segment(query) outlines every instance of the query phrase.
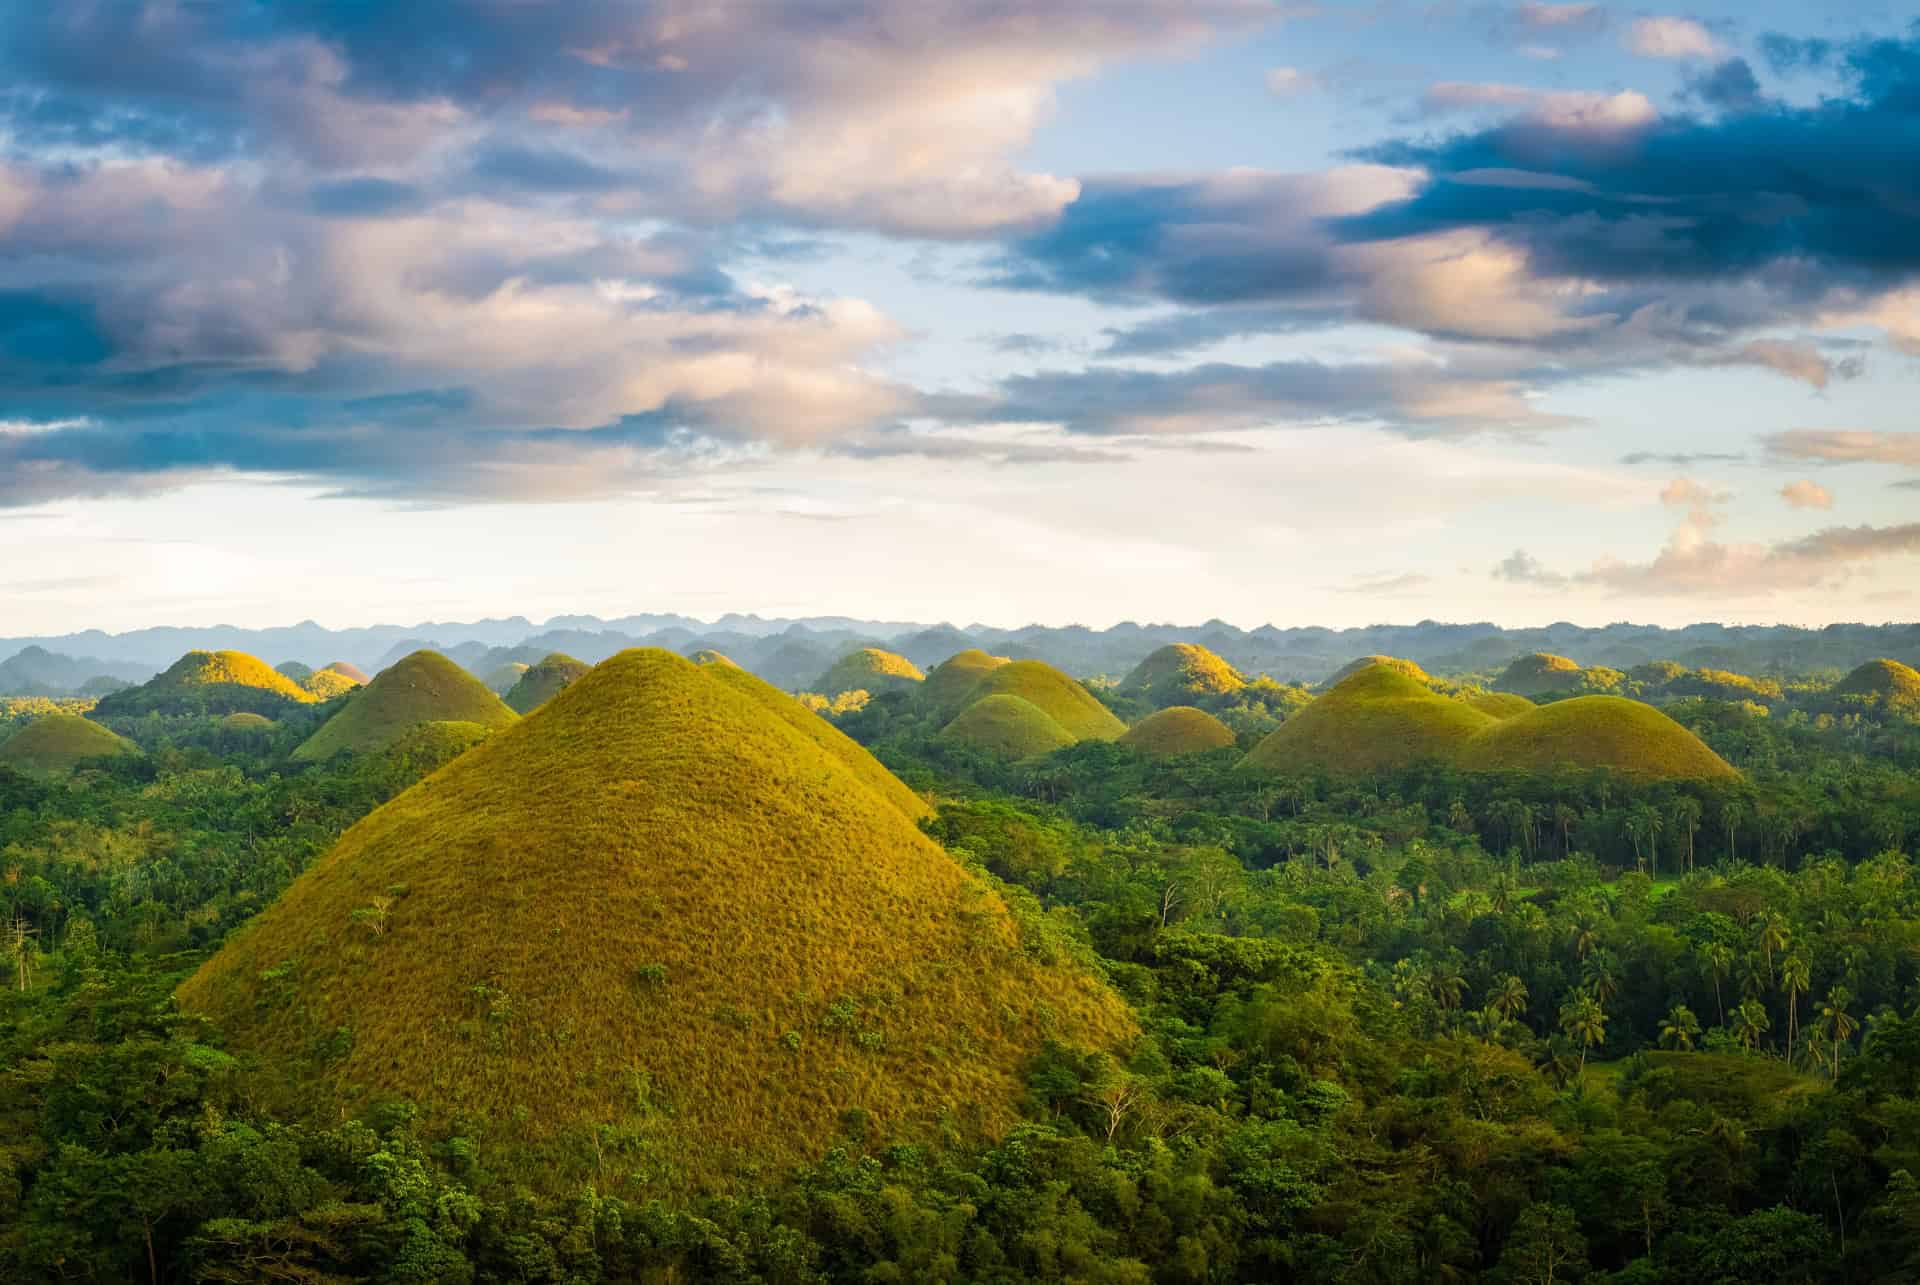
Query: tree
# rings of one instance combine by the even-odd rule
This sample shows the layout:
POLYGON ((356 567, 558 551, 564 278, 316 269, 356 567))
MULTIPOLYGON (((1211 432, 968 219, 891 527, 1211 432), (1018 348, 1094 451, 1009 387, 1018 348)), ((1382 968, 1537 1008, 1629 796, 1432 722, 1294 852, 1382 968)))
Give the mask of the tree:
POLYGON ((1684 870, 1690 874, 1695 868, 1695 839, 1702 816, 1702 807, 1698 800, 1689 795, 1681 795, 1675 799, 1670 808, 1670 815, 1674 832, 1685 835, 1683 863, 1684 870))
POLYGON ((1587 957, 1582 966, 1582 984, 1603 1006, 1610 1003, 1618 993, 1617 962, 1612 952, 1603 949, 1596 951, 1587 957))
POLYGON ((1777 912, 1770 911, 1764 916, 1758 929, 1756 942, 1761 952, 1765 966, 1765 977, 1770 983, 1773 978, 1773 961, 1775 954, 1784 951, 1791 942, 1791 929, 1786 919, 1777 912))
POLYGON ((1634 805, 1628 812, 1624 824, 1635 851, 1637 863, 1642 870, 1651 869, 1651 874, 1658 878, 1657 851, 1657 840, 1662 824, 1659 813, 1648 803, 1643 802, 1634 805))
POLYGON ((1741 1045, 1749 1051, 1755 1050, 1761 1037, 1770 1029, 1771 1023, 1764 1006, 1754 999, 1746 999, 1737 1007, 1732 1016, 1733 1033, 1741 1045))
POLYGON ((1528 1206, 1520 1215, 1501 1255, 1500 1262, 1509 1279, 1520 1285, 1553 1285, 1582 1279, 1588 1271, 1587 1244, 1580 1232, 1573 1211, 1561 1205, 1536 1203, 1528 1206))
POLYGON ((1722 992, 1722 983, 1730 974, 1734 959, 1731 947, 1715 942, 1699 947, 1698 956, 1702 969, 1711 977, 1721 1026, 1726 1025, 1726 1014, 1722 992))
POLYGON ((1780 985, 1788 1000, 1787 1058, 1792 1060, 1798 1029, 1797 1007, 1799 995, 1806 993, 1810 988, 1810 966, 1804 954, 1795 952, 1782 960, 1780 970, 1780 985))
POLYGON ((1700 1032, 1700 1024, 1692 1010, 1682 1003, 1672 1007, 1662 1020, 1659 1033, 1659 1042, 1663 1048, 1677 1048, 1683 1051, 1691 1051, 1700 1032))
POLYGON ((1516 1020, 1526 1010, 1530 997, 1527 986, 1520 978, 1510 973, 1502 973, 1496 977, 1488 993, 1487 1004, 1504 1019, 1510 1021, 1516 1020))
POLYGON ((1831 1053, 1830 1059, 1831 1077, 1837 1081, 1841 1049, 1859 1029, 1859 1022, 1846 1011, 1854 996, 1845 986, 1836 986, 1830 989, 1822 1005, 1819 1018, 1821 1033, 1828 1042, 1831 1053))
POLYGON ((1561 1008, 1559 1022, 1561 1029, 1580 1049, 1579 1066, 1583 1077, 1588 1051, 1605 1041, 1607 1017, 1601 1004, 1592 994, 1577 991, 1573 998, 1561 1008))

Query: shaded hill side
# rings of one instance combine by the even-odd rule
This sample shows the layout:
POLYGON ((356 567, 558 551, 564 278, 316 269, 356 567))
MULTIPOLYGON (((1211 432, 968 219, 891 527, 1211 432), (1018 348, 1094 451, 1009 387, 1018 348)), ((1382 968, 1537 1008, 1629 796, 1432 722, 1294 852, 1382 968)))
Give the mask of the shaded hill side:
POLYGON ((970 691, 967 704, 995 695, 1014 695, 1038 707, 1077 740, 1116 740, 1127 727, 1076 680, 1042 661, 1020 660, 993 668, 970 691))
POLYGON ((0 741, 0 763, 30 774, 55 774, 69 771, 89 761, 140 753, 138 746, 97 723, 73 714, 55 713, 37 719, 0 741))
POLYGON ((1008 658, 989 654, 979 649, 968 649, 952 655, 929 672, 919 694, 941 718, 950 718, 962 708, 975 686, 992 671, 1010 662, 1008 658))
POLYGON ((505 696, 505 704, 521 715, 530 714, 590 670, 590 666, 579 660, 561 653, 553 653, 527 669, 505 696))
POLYGON ((487 670, 480 678, 484 686, 496 695, 503 697, 515 687, 532 666, 524 662, 506 662, 487 670))
POLYGON ((910 689, 924 681, 925 675, 910 659, 893 652, 871 647, 861 649, 841 658, 812 685, 809 689, 830 698, 852 691, 863 690, 875 695, 885 692, 910 689))
POLYGON ((322 1040, 337 1054, 320 1084, 328 1112, 396 1094, 422 1104, 429 1121, 460 1121, 530 1180, 567 1190, 588 1179, 679 1193, 813 1160, 859 1110, 871 1143, 995 1132, 1015 1121, 1030 1060, 1050 1040, 1112 1048, 1135 1032, 1125 1007, 1086 971, 1022 939, 1000 898, 957 864, 851 767, 724 674, 656 649, 608 659, 532 717, 488 738, 360 822, 179 989, 182 1007, 217 1019, 234 1047, 303 1062, 322 1040), (589 1141, 609 1125, 645 1142, 640 1152, 608 1150, 597 1162, 589 1141))
POLYGON ((1440 696, 1390 665, 1370 665, 1359 670, 1292 715, 1250 752, 1242 764, 1246 769, 1278 774, 1323 772, 1338 775, 1360 775, 1399 769, 1422 761, 1449 761, 1460 745, 1495 720, 1464 702, 1440 696))
POLYGON ((1549 695, 1570 690, 1580 685, 1582 669, 1579 663, 1563 656, 1539 652, 1517 658, 1509 664, 1495 684, 1496 690, 1528 697, 1549 695))
POLYGON ((1603 768, 1642 779, 1707 779, 1736 777, 1737 772, 1689 730, 1649 704, 1617 697, 1589 696, 1559 701, 1493 724, 1461 747, 1455 762, 1468 771, 1548 772, 1558 767, 1603 768))
POLYGON ((1246 686, 1246 679, 1221 656, 1205 647, 1190 643, 1172 643, 1157 649, 1130 672, 1120 685, 1122 693, 1140 697, 1159 707, 1189 703, 1195 700, 1228 696, 1246 686))
POLYGON ((256 657, 233 651, 209 652, 189 652, 162 673, 142 685, 102 697, 90 716, 102 720, 136 718, 151 714, 167 716, 202 715, 216 717, 244 711, 275 718, 295 706, 314 703, 316 697, 256 657))
POLYGON ((1117 742, 1156 757, 1165 757, 1205 751, 1235 745, 1236 739, 1231 730, 1211 714, 1192 706, 1173 706, 1153 713, 1129 729, 1117 742))
POLYGON ((1048 753, 1075 743, 1076 738, 1042 710, 1027 700, 1009 694, 995 694, 970 703, 939 732, 942 739, 972 746, 998 756, 1017 759, 1048 753))
POLYGON ((370 683, 354 692, 337 712, 292 753, 295 761, 319 761, 347 752, 366 754, 386 749, 411 728, 426 722, 466 722, 496 728, 511 724, 518 716, 475 678, 439 653, 417 652, 378 674, 370 683))

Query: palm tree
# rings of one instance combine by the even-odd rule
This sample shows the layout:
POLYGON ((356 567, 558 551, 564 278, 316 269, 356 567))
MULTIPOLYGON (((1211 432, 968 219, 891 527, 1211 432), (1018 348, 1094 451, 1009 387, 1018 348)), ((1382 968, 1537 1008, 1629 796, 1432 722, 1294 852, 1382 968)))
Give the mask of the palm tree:
POLYGON ((1785 918, 1776 912, 1767 912, 1757 933, 1757 944, 1764 958, 1767 980, 1771 983, 1773 976, 1773 954, 1786 950, 1791 940, 1791 930, 1785 918))
POLYGON ((1754 1051, 1761 1036, 1769 1030, 1771 1023, 1765 1009, 1756 999, 1746 999, 1738 1006, 1733 1015, 1733 1027, 1736 1038, 1748 1051, 1754 1051))
POLYGON ((1673 801, 1670 811, 1674 832, 1685 834, 1684 868, 1689 874, 1693 871, 1695 863, 1695 838, 1702 816, 1702 807, 1698 800, 1690 796, 1682 795, 1673 801))
POLYGON ((1607 1017, 1600 1002, 1586 992, 1576 992, 1572 999, 1562 1007, 1560 1014, 1560 1027, 1567 1037, 1580 1047, 1580 1071, 1583 1077, 1587 1051, 1605 1041, 1607 1017))
POLYGON ((1724 1026, 1727 1021, 1721 987, 1724 980, 1730 974, 1733 962, 1733 953, 1730 947, 1720 943, 1709 943, 1699 948, 1698 956, 1702 967, 1712 978, 1720 1025, 1724 1026))
POLYGON ((1653 877, 1658 878, 1657 855, 1657 838, 1661 828, 1661 818, 1649 803, 1640 803, 1631 807, 1623 823, 1634 846, 1637 862, 1643 870, 1650 866, 1653 877))
POLYGON ((1502 973, 1495 978, 1487 997, 1488 1006, 1510 1021, 1515 1020, 1526 1010, 1530 997, 1528 989, 1521 979, 1511 973, 1502 973))
POLYGON ((1697 1018, 1690 1008, 1682 1003, 1672 1007, 1662 1021, 1659 1033, 1659 1042, 1662 1047, 1691 1051, 1700 1032, 1700 1026, 1697 1018))
POLYGON ((1553 823, 1558 830, 1562 841, 1562 857, 1570 856, 1570 834, 1572 825, 1579 821, 1580 813, 1572 806, 1563 802, 1557 802, 1552 806, 1551 815, 1553 823))
POLYGON ((1493 876, 1489 884, 1489 893, 1491 908, 1498 914, 1505 914, 1518 898, 1519 891, 1517 882, 1509 872, 1501 871, 1493 876))
POLYGON ((1577 957, 1584 961, 1588 954, 1598 946, 1600 925, 1597 916, 1589 909, 1584 908, 1577 913, 1574 922, 1572 936, 1572 944, 1577 957))
POLYGON ((1736 835, 1741 822, 1745 820, 1747 813, 1745 805, 1737 800, 1730 799, 1723 802, 1720 810, 1727 838, 1728 862, 1737 861, 1736 835))
POLYGON ((1798 1031, 1797 1006, 1798 996, 1810 990, 1810 966, 1804 954, 1796 952, 1782 959, 1780 971, 1780 984, 1787 997, 1789 1006, 1788 1016, 1787 1057, 1791 1061, 1798 1031))
POLYGON ((1582 966, 1582 983, 1602 1005, 1609 1004, 1618 992, 1617 961, 1609 950, 1599 949, 1588 956, 1582 966))
POLYGON ((1845 1011, 1853 999, 1852 993, 1843 985, 1831 988, 1822 1006, 1819 1020, 1823 1034, 1831 1046, 1831 1077, 1837 1080, 1841 1048, 1859 1028, 1859 1023, 1845 1011))
POLYGON ((1432 966, 1424 979, 1426 989, 1436 1005, 1444 1011, 1450 1011, 1458 1007, 1467 989, 1467 984, 1458 967, 1449 962, 1444 961, 1432 966))

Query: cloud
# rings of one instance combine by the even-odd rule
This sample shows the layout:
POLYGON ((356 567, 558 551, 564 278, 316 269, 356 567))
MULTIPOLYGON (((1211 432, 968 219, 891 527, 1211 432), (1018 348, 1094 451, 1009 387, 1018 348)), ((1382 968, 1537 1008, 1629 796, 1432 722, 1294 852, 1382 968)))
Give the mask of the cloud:
POLYGON ((1760 598, 1835 585, 1866 563, 1920 553, 1920 522, 1888 526, 1829 527, 1801 538, 1769 544, 1718 542, 1690 519, 1675 530, 1660 553, 1646 563, 1603 558, 1585 570, 1568 575, 1547 571, 1520 551, 1494 571, 1496 577, 1522 583, 1592 585, 1626 597, 1760 598), (1514 574, 1502 574, 1511 563, 1514 574))
POLYGON ((1835 379, 1853 379, 1864 373, 1864 363, 1857 357, 1832 362, 1813 344, 1760 338, 1731 351, 1709 355, 1700 363, 1711 366, 1757 366, 1771 370, 1819 389, 1824 389, 1835 379))
POLYGON ((1269 94, 1280 99, 1291 99, 1318 92, 1321 87, 1320 79, 1312 73, 1290 66, 1272 68, 1265 76, 1265 85, 1269 94))
POLYGON ((1779 493, 1789 506, 1795 509, 1813 508, 1827 510, 1833 507, 1833 493, 1828 489, 1808 479, 1801 479, 1789 483, 1782 487, 1779 493))
POLYGON ((1835 464, 1846 463, 1877 463, 1920 468, 1920 431, 1808 430, 1802 429, 1769 435, 1762 440, 1766 449, 1777 458, 1835 464))
POLYGON ((1533 0, 1524 0, 1515 11, 1516 21, 1522 26, 1535 31, 1559 32, 1570 30, 1597 30, 1606 24, 1606 13, 1600 4, 1592 3, 1538 3, 1533 0))
POLYGON ((1333 593, 1379 596, 1391 596, 1407 593, 1423 588, 1432 583, 1432 576, 1420 573, 1401 573, 1370 577, 1365 577, 1353 583, 1334 587, 1333 593))
POLYGON ((1721 47, 1705 26, 1694 20, 1680 17, 1662 16, 1641 18, 1632 23, 1627 36, 1627 47, 1634 53, 1643 57, 1662 59, 1712 58, 1720 53, 1721 47))
POLYGON ((1704 463, 1720 463, 1743 462, 1747 457, 1738 453, 1674 453, 1634 452, 1622 457, 1621 463, 1627 465, 1638 465, 1652 463, 1684 468, 1704 463))
POLYGON ((1516 549, 1514 553, 1496 565, 1491 572, 1494 579, 1514 584, 1547 587, 1561 586, 1567 582, 1567 577, 1551 571, 1524 549, 1516 549))

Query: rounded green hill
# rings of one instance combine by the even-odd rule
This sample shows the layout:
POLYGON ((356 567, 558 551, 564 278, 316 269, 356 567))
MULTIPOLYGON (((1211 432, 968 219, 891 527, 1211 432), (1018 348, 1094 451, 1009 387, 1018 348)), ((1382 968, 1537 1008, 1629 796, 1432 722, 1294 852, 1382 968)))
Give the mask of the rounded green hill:
POLYGON ((526 670, 504 698, 506 704, 520 715, 530 714, 589 671, 591 667, 579 660, 562 653, 552 653, 526 670))
POLYGON ((1495 721, 1465 702, 1438 695, 1391 665, 1377 664, 1362 668, 1293 714, 1251 751, 1241 765, 1247 769, 1274 774, 1323 772, 1334 775, 1361 775, 1398 769, 1427 760, 1448 761, 1460 745, 1495 721))
POLYGON ((439 653, 420 650, 378 674, 372 682, 357 690, 329 720, 292 753, 295 761, 320 761, 345 752, 368 754, 386 749, 411 728, 425 722, 470 722, 497 729, 514 722, 518 716, 465 670, 439 653))
POLYGON ((1229 662, 1208 648, 1190 643, 1174 643, 1162 647, 1151 653, 1134 668, 1119 686, 1122 693, 1143 698, 1157 707, 1190 703, 1195 700, 1227 696, 1243 688, 1247 681, 1229 662))
POLYGON ((1458 697, 1471 707, 1496 719, 1506 719, 1530 712, 1537 707, 1533 702, 1518 694, 1498 692, 1474 691, 1458 697))
POLYGON ((276 671, 296 684, 303 685, 315 672, 312 667, 298 661, 289 660, 281 663, 274 667, 276 671))
POLYGON ((1578 686, 1581 680, 1582 668, 1577 662, 1566 657, 1545 653, 1534 653, 1514 659, 1494 684, 1498 691, 1529 697, 1550 695, 1570 690, 1578 686))
POLYGON ((218 717, 237 712, 252 712, 274 719, 294 706, 314 703, 316 697, 256 657, 236 651, 191 651, 149 682, 102 698, 91 716, 103 720, 141 717, 151 714, 167 716, 193 715, 218 717))
POLYGON ((689 658, 696 665, 722 665, 739 668, 738 664, 732 658, 717 650, 711 649, 702 649, 693 653, 689 658))
POLYGON ((353 690, 362 684, 337 671, 323 669, 314 672, 302 683, 302 687, 320 701, 330 700, 353 690))
POLYGON ((851 691, 864 690, 876 696, 885 692, 911 689, 925 680, 925 674, 907 657, 869 646, 843 657, 821 676, 810 689, 831 699, 851 691))
POLYGON ((1383 655, 1366 655, 1351 661, 1333 674, 1323 685, 1327 690, 1337 686, 1355 674, 1372 667, 1384 667, 1422 685, 1432 683, 1432 677, 1417 663, 1402 658, 1383 655))
POLYGON ((488 671, 481 679, 484 686, 496 695, 504 697, 532 667, 524 662, 508 662, 488 671))
POLYGON ((1156 757, 1165 757, 1206 751, 1234 745, 1236 738, 1231 730, 1211 714, 1193 706, 1173 706, 1153 713, 1129 729, 1117 742, 1156 757))
POLYGON ((994 695, 1015 695, 1039 708, 1076 740, 1115 740, 1126 731, 1126 726, 1076 680, 1050 665, 1036 660, 1017 660, 991 669, 971 690, 965 701, 968 705, 994 695))
POLYGON ((1897 713, 1920 717, 1920 671, 1898 661, 1883 658, 1866 662, 1852 671, 1832 689, 1835 696, 1860 698, 1897 713))
POLYGON ((970 703, 938 733, 942 739, 972 746, 998 756, 1017 759, 1048 753, 1075 743, 1076 738, 1039 707, 1020 697, 1003 693, 990 695, 970 703))
POLYGON ((269 731, 276 726, 274 721, 257 714, 245 712, 240 712, 225 716, 219 721, 221 729, 228 732, 242 732, 253 733, 269 731))
POLYGON ((1565 766, 1588 769, 1602 768, 1644 780, 1733 778, 1738 773, 1695 735, 1652 705, 1619 697, 1588 695, 1537 707, 1528 713, 1494 723, 1460 747, 1455 763, 1467 771, 1544 773, 1565 766))
POLYGON ((995 669, 1009 663, 1009 658, 991 655, 981 649, 967 649, 952 656, 929 672, 919 694, 941 718, 950 718, 963 707, 975 686, 995 669))
POLYGON ((0 764, 31 775, 53 775, 67 772, 89 761, 141 753, 138 746, 101 725, 74 714, 54 713, 42 717, 24 726, 0 743, 0 764))
POLYGON ((494 735, 361 821, 179 989, 182 1007, 217 1020, 233 1047, 302 1065, 324 1041, 337 1051, 324 1076, 328 1112, 397 1096, 421 1104, 428 1123, 454 1124, 498 1143, 523 1176, 557 1189, 590 1180, 683 1193, 815 1160, 858 1110, 871 1141, 993 1134, 1015 1121, 1030 1061, 1050 1041, 1114 1049, 1136 1032, 1121 1001, 1079 966, 1028 951, 1003 904, 840 759, 710 667, 650 648, 606 660, 533 717, 494 735), (609 1125, 646 1137, 644 1157, 590 1147, 609 1125))

